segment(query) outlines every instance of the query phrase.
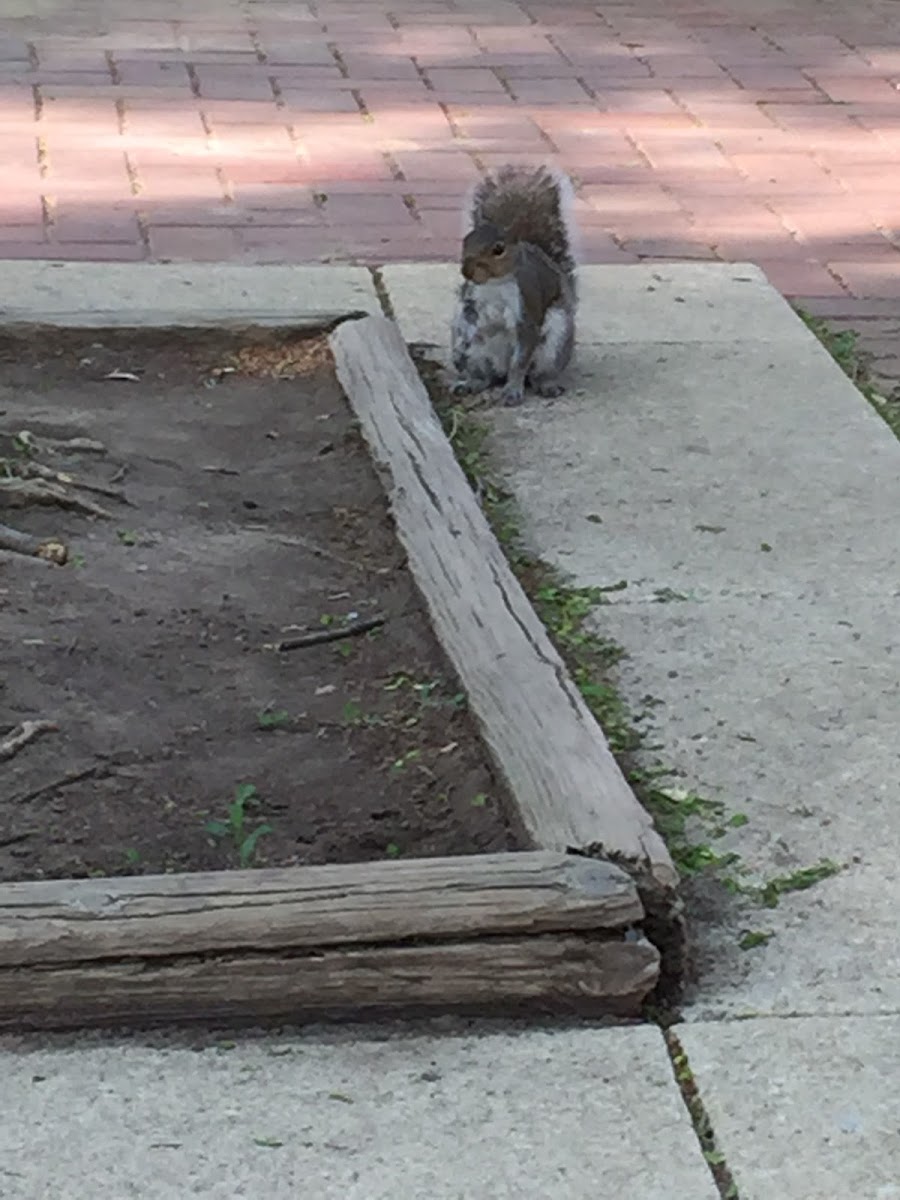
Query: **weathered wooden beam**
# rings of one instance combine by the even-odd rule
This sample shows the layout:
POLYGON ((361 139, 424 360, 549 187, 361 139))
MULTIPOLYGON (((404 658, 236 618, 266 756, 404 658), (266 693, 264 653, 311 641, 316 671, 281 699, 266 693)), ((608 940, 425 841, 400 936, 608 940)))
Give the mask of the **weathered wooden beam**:
POLYGON ((600 730, 508 564, 455 457, 395 323, 379 316, 341 324, 329 338, 339 378, 385 481, 399 537, 437 633, 461 681, 485 741, 507 781, 533 843, 541 848, 599 853, 634 868, 647 885, 670 893, 679 879, 663 840, 624 778, 600 730))
POLYGON ((166 1023, 287 1021, 299 1022, 332 1017, 460 1012, 510 1015, 528 1012, 636 1017, 659 975, 659 954, 647 940, 608 941, 591 934, 547 934, 523 937, 366 948, 345 947, 287 955, 270 953, 47 965, 0 970, 0 1029, 66 1029, 100 1026, 143 1027, 166 1023))
POLYGON ((606 863, 547 852, 148 877, 51 881, 0 885, 0 1028, 52 1028, 194 1020, 307 1020, 315 1016, 451 1010, 514 1012, 522 1008, 635 1015, 659 976, 659 952, 632 929, 644 915, 635 885, 625 872, 606 863))
POLYGON ((578 930, 619 930, 641 920, 643 910, 633 883, 619 868, 579 857, 540 852, 288 868, 0 884, 0 967, 246 951, 293 950, 356 944, 371 946, 386 943, 578 930))

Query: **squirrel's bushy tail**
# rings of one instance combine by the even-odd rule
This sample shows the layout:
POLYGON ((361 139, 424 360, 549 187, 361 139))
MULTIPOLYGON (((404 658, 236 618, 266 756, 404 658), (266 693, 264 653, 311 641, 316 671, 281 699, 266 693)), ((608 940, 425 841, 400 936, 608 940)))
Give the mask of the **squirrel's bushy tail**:
POLYGON ((512 239, 536 245, 568 274, 575 271, 573 232, 569 217, 573 194, 571 182, 563 173, 545 165, 534 168, 506 165, 477 184, 472 195, 470 217, 471 227, 488 222, 496 226, 512 239))

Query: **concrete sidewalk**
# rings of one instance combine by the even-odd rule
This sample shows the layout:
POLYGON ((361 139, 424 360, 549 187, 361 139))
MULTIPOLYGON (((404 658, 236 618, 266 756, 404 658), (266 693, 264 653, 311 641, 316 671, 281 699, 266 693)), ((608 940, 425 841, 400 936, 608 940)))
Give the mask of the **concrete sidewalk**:
POLYGON ((4 1119, 0 1124, 0 1194, 7 1200, 167 1200, 197 1195, 207 1200, 297 1200, 563 1200, 718 1200, 723 1194, 743 1200, 897 1200, 900 1195, 899 1103, 890 1081, 900 1069, 900 1019, 806 1018, 695 1024, 678 1030, 716 1142, 698 1141, 660 1031, 653 1027, 527 1031, 440 1022, 428 1029, 319 1031, 278 1036, 110 1038, 0 1039, 4 1072, 4 1119), (712 1165, 730 1170, 737 1193, 715 1186, 712 1165))
POLYGON ((899 1102, 888 1082, 900 1069, 900 1019, 895 1017, 776 1019, 694 1024, 678 1031, 703 1103, 703 1144, 695 1132, 660 1030, 655 1028, 523 1030, 439 1022, 430 1028, 321 1030, 273 1036, 43 1039, 40 1043, 3 1037, 4 1118, 0 1125, 0 1194, 7 1200, 159 1200, 195 1196, 208 1200, 294 1200, 301 1195, 323 1200, 649 1200, 843 1200, 896 1200, 900 1195, 899 1102), (738 1190, 727 1191, 725 1169, 738 1190))
POLYGON ((446 1023, 428 1032, 358 1030, 231 1041, 161 1039, 152 1044, 86 1039, 16 1049, 8 1043, 3 1062, 4 1121, 0 1122, 0 1194, 7 1200, 112 1200, 172 1200, 195 1195, 208 1200, 298 1200, 592 1200, 601 1195, 639 1200, 715 1200, 718 1194, 691 1127, 660 1032, 652 1028, 531 1032, 474 1032, 446 1023))

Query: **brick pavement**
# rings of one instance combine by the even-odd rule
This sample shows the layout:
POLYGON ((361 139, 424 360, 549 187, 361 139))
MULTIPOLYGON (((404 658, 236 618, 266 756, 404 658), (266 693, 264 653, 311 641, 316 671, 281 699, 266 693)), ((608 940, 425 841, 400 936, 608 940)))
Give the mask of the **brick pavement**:
POLYGON ((623 263, 643 259, 749 259, 760 264, 777 287, 824 315, 860 324, 887 378, 900 378, 900 352, 893 341, 900 317, 900 1, 892 0, 629 0, 320 0, 147 0, 128 14, 113 0, 0 0, 0 160, 7 176, 0 200, 0 257, 288 262, 441 259, 457 254, 460 201, 478 172, 509 158, 557 160, 577 178, 584 260, 623 263))

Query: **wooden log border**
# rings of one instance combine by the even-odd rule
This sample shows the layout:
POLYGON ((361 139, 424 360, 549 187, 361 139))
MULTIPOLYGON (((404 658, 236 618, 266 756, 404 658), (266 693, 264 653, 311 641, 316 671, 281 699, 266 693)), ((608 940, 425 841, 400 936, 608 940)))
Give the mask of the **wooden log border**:
MULTIPOLYGON (((340 380, 385 483, 400 539, 442 645, 459 676, 487 747, 509 786, 535 848, 518 853, 296 868, 0 884, 0 1030, 44 1030, 198 1022, 297 1022, 332 1017, 452 1012, 511 1015, 528 1012, 637 1017, 649 995, 664 986, 671 995, 680 980, 684 939, 676 872, 659 835, 625 782, 600 731, 512 573, 462 473, 395 324, 381 317, 321 314, 317 327, 327 329, 340 380)), ((316 324, 306 316, 291 328, 316 324)))
POLYGON ((676 870, 664 842, 620 770, 600 729, 511 569, 454 455, 396 323, 385 318, 369 316, 340 325, 330 337, 339 378, 384 480, 398 534, 438 636, 461 681, 487 747, 507 783, 535 847, 598 857, 622 865, 636 881, 646 910, 645 928, 663 954, 663 989, 668 1000, 678 999, 685 960, 685 931, 676 870))
POLYGON ((644 912, 632 879, 617 866, 584 858, 538 851, 345 865, 19 883, 0 885, 0 1028, 56 1029, 109 1024, 155 1025, 166 1022, 282 1020, 392 1012, 541 1010, 634 1016, 659 977, 659 952, 638 930, 644 912))

